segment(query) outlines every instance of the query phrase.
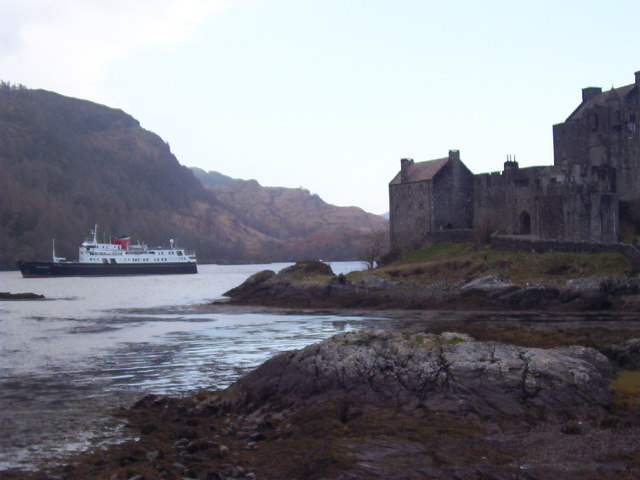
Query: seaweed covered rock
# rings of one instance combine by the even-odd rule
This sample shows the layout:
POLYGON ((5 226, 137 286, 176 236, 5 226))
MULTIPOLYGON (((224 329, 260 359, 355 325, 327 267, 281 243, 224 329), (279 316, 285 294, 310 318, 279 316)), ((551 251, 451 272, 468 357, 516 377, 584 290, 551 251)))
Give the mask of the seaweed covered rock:
POLYGON ((299 350, 274 357, 235 384, 231 397, 211 399, 218 407, 239 409, 248 412, 299 407, 307 403, 337 398, 370 405, 398 407, 415 416, 424 416, 432 412, 460 413, 483 417, 510 415, 517 416, 534 410, 548 418, 555 418, 569 411, 575 416, 591 413, 609 401, 608 385, 613 373, 606 357, 593 349, 577 346, 550 349, 526 348, 494 342, 479 342, 466 335, 453 333, 414 335, 404 335, 399 333, 349 332, 336 335, 324 341, 299 350))

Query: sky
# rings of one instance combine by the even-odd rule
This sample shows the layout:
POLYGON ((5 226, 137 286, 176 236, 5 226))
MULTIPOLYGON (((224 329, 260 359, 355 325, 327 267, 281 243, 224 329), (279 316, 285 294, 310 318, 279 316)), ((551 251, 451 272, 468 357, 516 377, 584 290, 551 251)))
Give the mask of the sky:
POLYGON ((462 161, 475 173, 500 170, 508 155, 515 156, 521 167, 553 164, 552 125, 564 121, 579 104, 583 87, 599 86, 606 90, 634 83, 634 72, 640 71, 640 3, 636 0, 519 0, 127 0, 0 0, 0 80, 85 99, 123 110, 166 141, 180 163, 242 179, 254 179, 266 186, 305 188, 333 205, 360 207, 375 214, 388 211, 388 184, 398 171, 401 157, 422 161, 445 157, 450 149, 459 149, 462 161))

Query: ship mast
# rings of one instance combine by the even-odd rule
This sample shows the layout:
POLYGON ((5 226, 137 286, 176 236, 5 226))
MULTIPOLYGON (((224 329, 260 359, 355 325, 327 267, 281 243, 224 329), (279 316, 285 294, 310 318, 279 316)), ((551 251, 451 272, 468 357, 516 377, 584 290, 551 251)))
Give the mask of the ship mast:
POLYGON ((55 239, 52 239, 52 261, 55 263, 66 260, 66 258, 62 257, 57 257, 55 251, 55 239))

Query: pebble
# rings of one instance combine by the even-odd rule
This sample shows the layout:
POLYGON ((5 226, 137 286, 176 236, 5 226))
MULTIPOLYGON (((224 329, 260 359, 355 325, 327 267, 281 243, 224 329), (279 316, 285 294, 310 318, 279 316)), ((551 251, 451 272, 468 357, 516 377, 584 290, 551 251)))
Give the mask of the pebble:
POLYGON ((181 439, 175 442, 174 445, 177 448, 184 447, 189 444, 189 440, 186 438, 181 438, 181 439))
POLYGON ((146 458, 150 463, 154 463, 158 458, 161 458, 161 452, 158 450, 155 450, 151 451, 146 454, 146 458))
POLYGON ((228 447, 224 445, 221 445, 219 448, 219 456, 222 458, 226 457, 228 455, 229 451, 228 447))
POLYGON ((173 466, 176 470, 184 471, 188 470, 188 467, 180 463, 174 463, 173 466))
POLYGON ((249 441, 254 442, 261 441, 266 439, 266 437, 263 433, 259 432, 252 434, 248 436, 249 441))

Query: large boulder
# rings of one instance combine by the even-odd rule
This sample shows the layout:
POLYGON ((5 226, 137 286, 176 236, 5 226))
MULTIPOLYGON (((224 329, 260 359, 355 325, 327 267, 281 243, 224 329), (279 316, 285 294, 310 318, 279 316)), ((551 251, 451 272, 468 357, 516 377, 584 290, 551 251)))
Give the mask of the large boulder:
POLYGON ((256 289, 260 288, 260 285, 276 276, 275 272, 271 270, 264 270, 254 274, 249 277, 240 285, 231 289, 224 293, 224 296, 235 297, 256 291, 256 289))
POLYGON ((609 402, 608 384, 614 375, 606 357, 593 349, 577 346, 551 349, 525 348, 494 342, 479 342, 465 335, 452 333, 415 335, 404 335, 399 333, 349 332, 336 335, 320 343, 274 357, 237 382, 232 389, 219 406, 252 412, 263 408, 273 410, 295 407, 329 398, 335 398, 403 409, 412 415, 423 416, 433 412, 463 413, 484 417, 498 415, 521 415, 533 409, 550 419, 568 412, 575 416, 593 412, 596 407, 609 402))
POLYGON ((228 291, 224 295, 230 297, 231 301, 237 303, 288 306, 297 306, 316 305, 320 302, 327 301, 341 297, 351 297, 353 290, 347 283, 344 275, 335 276, 330 266, 320 261, 302 261, 283 269, 277 274, 270 270, 259 272, 251 276, 240 285, 228 291))

